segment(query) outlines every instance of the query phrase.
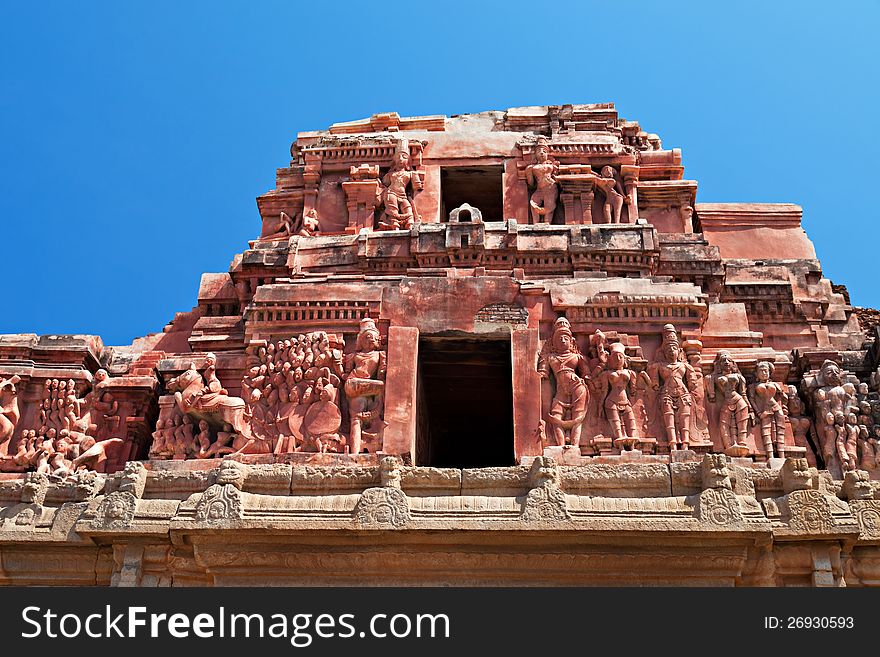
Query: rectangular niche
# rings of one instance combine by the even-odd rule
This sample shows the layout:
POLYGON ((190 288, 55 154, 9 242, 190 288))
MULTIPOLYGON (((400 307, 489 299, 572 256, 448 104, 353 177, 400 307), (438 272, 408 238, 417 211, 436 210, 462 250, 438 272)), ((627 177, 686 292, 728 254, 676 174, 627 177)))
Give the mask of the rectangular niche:
POLYGON ((483 221, 503 221, 503 186, 502 181, 503 167, 499 165, 483 165, 485 166, 441 167, 441 222, 447 222, 451 211, 466 203, 481 210, 483 221))
POLYGON ((419 340, 418 402, 415 464, 420 466, 467 468, 515 465, 513 422, 513 404, 511 344, 509 339, 448 338, 424 336, 419 340))

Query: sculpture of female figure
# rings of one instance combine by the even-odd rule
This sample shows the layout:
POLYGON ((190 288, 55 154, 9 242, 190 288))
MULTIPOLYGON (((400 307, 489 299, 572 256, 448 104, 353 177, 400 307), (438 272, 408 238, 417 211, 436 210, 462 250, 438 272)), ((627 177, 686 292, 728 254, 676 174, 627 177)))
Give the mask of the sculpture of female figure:
POLYGON ((757 420, 760 422, 761 434, 767 457, 771 458, 774 454, 774 442, 776 447, 776 456, 784 459, 785 445, 785 410, 787 406, 787 390, 780 383, 771 381, 771 377, 775 369, 774 363, 767 361, 760 361, 756 368, 756 381, 748 387, 748 397, 757 420))
POLYGON ((855 424, 856 419, 853 414, 847 415, 840 411, 826 413, 826 424, 832 426, 834 431, 836 454, 844 472, 857 469, 857 452, 858 428, 855 424))
POLYGON ((800 397, 795 386, 789 384, 788 388, 787 405, 787 413, 794 437, 794 442, 796 446, 807 448, 807 458, 811 466, 816 466, 815 454, 813 447, 810 443, 808 437, 813 426, 813 421, 807 414, 804 402, 800 397))
POLYGON ((682 360, 681 348, 673 325, 667 323, 663 328, 663 336, 658 358, 649 366, 647 374, 652 389, 659 392, 659 409, 663 419, 670 451, 680 448, 688 450, 690 441, 690 420, 693 402, 691 389, 694 385, 694 370, 690 364, 682 360))
POLYGON ((530 198, 531 219, 533 224, 542 223, 551 223, 558 199, 558 188, 555 176, 560 166, 549 158, 549 147, 546 139, 542 137, 538 139, 535 149, 535 163, 526 167, 527 184, 537 186, 530 198))
POLYGON ((545 352, 541 354, 537 368, 542 380, 547 380, 552 370, 556 386, 548 417, 556 445, 561 446, 568 444, 579 446, 589 395, 584 379, 588 374, 588 365, 584 356, 580 353, 574 340, 570 323, 565 317, 561 317, 555 322, 553 335, 545 352))
MULTIPOLYGON (((380 335, 373 319, 368 318, 360 321, 360 330, 356 340, 355 353, 346 356, 344 364, 345 380, 344 390, 348 400, 350 423, 349 448, 350 453, 361 453, 363 433, 375 427, 378 432, 382 430, 381 416, 384 397, 384 382, 387 366, 386 352, 379 350, 380 342, 380 335)), ((319 398, 321 391, 316 391, 319 398)))
POLYGON ((708 379, 708 400, 713 403, 719 397, 720 409, 719 419, 721 435, 726 454, 733 456, 743 456, 749 453, 746 438, 748 432, 751 409, 748 401, 746 380, 740 372, 737 365, 728 351, 722 350, 716 355, 713 372, 708 379))
POLYGON ((698 340, 686 340, 683 345, 683 349, 686 359, 693 369, 693 385, 690 386, 693 403, 692 409, 690 438, 692 444, 709 442, 709 422, 705 404, 706 391, 701 362, 703 344, 698 340))
POLYGON ((604 166, 601 170, 601 176, 595 179, 595 184, 601 191, 605 197, 605 201, 603 207, 603 212, 606 223, 620 223, 622 210, 624 203, 629 203, 630 199, 625 195, 622 187, 615 175, 614 169, 610 166, 604 166))
POLYGON ((602 372, 599 380, 601 389, 604 396, 603 409, 614 434, 614 441, 615 445, 624 449, 632 449, 637 442, 636 429, 636 420, 629 394, 634 394, 637 376, 635 372, 626 368, 627 362, 625 354, 625 346, 621 343, 615 343, 611 345, 608 360, 608 370, 602 372))
POLYGON ((0 378, 0 457, 5 457, 8 453, 9 442, 13 434, 20 417, 20 413, 18 403, 16 384, 20 383, 20 376, 14 375, 8 379, 0 378))

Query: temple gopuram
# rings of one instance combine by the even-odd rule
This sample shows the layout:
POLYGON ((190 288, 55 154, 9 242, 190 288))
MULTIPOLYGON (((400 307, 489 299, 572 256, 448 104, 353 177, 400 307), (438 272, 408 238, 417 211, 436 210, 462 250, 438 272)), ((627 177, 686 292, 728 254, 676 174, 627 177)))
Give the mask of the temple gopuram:
POLYGON ((880 586, 880 328, 866 334, 844 290, 825 279, 796 204, 697 203, 698 183, 685 176, 682 153, 618 114, 613 104, 524 107, 449 117, 382 114, 298 135, 273 189, 257 198, 261 232, 223 273, 203 274, 195 308, 128 346, 106 346, 94 335, 0 335, 0 583, 21 585, 203 586, 218 585, 607 585, 880 586))

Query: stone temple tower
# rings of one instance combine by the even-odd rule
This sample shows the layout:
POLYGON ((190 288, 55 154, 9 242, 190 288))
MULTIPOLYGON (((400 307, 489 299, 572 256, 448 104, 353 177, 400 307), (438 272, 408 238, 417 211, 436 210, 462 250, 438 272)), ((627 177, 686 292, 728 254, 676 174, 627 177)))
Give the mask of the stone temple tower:
POLYGON ((257 198, 261 230, 225 273, 203 274, 196 307, 128 346, 105 346, 98 336, 0 335, 0 583, 141 585, 330 584, 671 584, 863 586, 880 584, 880 338, 866 336, 843 290, 825 279, 796 204, 697 203, 698 182, 686 178, 681 151, 619 116, 612 104, 525 107, 450 117, 383 114, 298 135, 273 189, 257 198))

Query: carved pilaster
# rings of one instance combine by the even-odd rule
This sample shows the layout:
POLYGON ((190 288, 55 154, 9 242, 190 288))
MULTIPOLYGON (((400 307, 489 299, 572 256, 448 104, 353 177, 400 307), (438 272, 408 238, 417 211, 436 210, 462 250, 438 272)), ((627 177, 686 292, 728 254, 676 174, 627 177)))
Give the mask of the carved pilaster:
POLYGON ((346 198, 348 213, 348 221, 347 232, 359 233, 365 229, 369 231, 373 230, 374 214, 381 197, 381 186, 379 182, 379 166, 363 164, 357 167, 351 166, 350 171, 350 181, 342 183, 346 198))
POLYGON ((621 165, 621 172, 625 193, 629 200, 628 209, 629 223, 637 223, 639 218, 638 209, 638 195, 639 167, 628 165, 621 165))

